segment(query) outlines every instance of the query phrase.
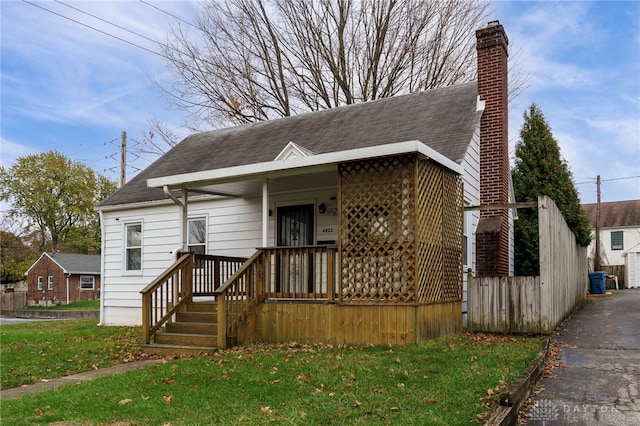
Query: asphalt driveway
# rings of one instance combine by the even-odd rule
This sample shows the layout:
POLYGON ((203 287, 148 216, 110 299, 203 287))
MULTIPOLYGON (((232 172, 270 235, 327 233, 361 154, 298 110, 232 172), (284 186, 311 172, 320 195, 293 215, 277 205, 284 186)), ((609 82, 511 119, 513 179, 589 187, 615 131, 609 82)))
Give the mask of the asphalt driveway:
POLYGON ((529 425, 598 425, 633 426, 640 425, 640 289, 624 290, 600 297, 591 297, 595 301, 584 306, 561 325, 553 339, 558 343, 560 359, 555 363, 559 366, 548 376, 541 379, 540 384, 542 391, 535 396, 536 405, 529 413, 529 425))

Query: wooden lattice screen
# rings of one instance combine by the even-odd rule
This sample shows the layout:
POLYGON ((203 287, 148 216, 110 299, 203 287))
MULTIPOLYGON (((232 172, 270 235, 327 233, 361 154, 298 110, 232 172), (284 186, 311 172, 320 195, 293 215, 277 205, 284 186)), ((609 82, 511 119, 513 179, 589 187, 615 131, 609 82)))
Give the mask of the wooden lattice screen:
POLYGON ((340 240, 341 278, 340 301, 347 303, 396 303, 409 304, 459 300, 462 269, 462 186, 460 177, 438 165, 413 154, 339 164, 340 240))

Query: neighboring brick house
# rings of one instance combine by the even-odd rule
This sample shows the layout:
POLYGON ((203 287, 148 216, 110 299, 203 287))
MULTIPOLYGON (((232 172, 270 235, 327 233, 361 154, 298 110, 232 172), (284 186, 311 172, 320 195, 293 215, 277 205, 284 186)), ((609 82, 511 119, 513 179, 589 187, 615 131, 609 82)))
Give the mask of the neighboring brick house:
MULTIPOLYGON (((600 203, 600 216, 598 226, 600 230, 601 263, 602 269, 618 276, 620 280, 624 280, 625 274, 623 269, 625 264, 625 253, 630 249, 640 244, 640 199, 600 203)), ((588 249, 589 262, 592 266, 595 253, 595 238, 597 207, 597 203, 583 204, 594 238, 588 249)))
POLYGON ((101 255, 92 255, 57 253, 48 253, 44 252, 26 272, 28 285, 27 300, 28 305, 42 305, 49 306, 60 301, 63 305, 73 301, 98 299, 100 294, 101 274, 101 255))

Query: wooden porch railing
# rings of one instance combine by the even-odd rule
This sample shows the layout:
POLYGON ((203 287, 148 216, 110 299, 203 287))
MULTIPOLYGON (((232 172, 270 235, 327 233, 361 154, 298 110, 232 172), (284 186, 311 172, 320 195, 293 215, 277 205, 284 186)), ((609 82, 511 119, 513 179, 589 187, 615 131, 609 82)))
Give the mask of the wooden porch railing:
POLYGON ((299 247, 277 247, 258 249, 250 259, 185 253, 161 275, 142 290, 143 332, 143 343, 148 344, 157 331, 175 315, 181 306, 192 300, 194 296, 216 296, 218 315, 218 348, 226 348, 237 336, 238 329, 261 302, 268 298, 280 299, 335 300, 338 294, 337 279, 337 248, 333 246, 303 246, 299 247))
POLYGON ((192 300, 194 296, 211 296, 215 294, 215 290, 238 270, 247 259, 244 258, 206 255, 183 253, 175 263, 142 290, 142 316, 143 342, 146 344, 150 343, 151 338, 164 324, 170 320, 183 304, 192 300))
POLYGON ((152 336, 176 313, 181 305, 192 299, 192 288, 193 260, 194 256, 190 253, 185 253, 161 275, 154 280, 141 291, 142 297, 142 321, 143 343, 149 344, 152 336))
POLYGON ((301 299, 321 299, 334 300, 338 295, 337 280, 337 246, 299 246, 297 247, 273 247, 263 249, 265 256, 265 297, 270 298, 301 299))
POLYGON ((220 287, 215 290, 217 305, 218 330, 217 337, 218 348, 223 349, 227 348, 232 340, 237 337, 238 328, 245 321, 247 317, 263 299, 264 256, 263 251, 259 250, 220 287))
POLYGON ((309 300, 313 299, 328 300, 334 299, 338 291, 336 287, 337 281, 336 276, 337 248, 326 246, 305 246, 301 247, 278 247, 259 249, 234 275, 215 291, 216 295, 218 315, 218 347, 222 349, 227 347, 237 336, 239 326, 243 324, 256 307, 267 298, 280 298, 309 300))

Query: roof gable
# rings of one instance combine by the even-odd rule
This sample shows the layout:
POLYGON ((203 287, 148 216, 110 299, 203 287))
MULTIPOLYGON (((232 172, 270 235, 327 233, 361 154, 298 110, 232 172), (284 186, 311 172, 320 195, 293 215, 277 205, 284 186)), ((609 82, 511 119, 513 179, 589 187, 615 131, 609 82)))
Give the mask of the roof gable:
POLYGON ((240 126, 196 134, 189 136, 100 204, 106 206, 167 199, 161 188, 147 188, 147 179, 270 162, 295 155, 323 154, 417 140, 456 163, 461 164, 482 112, 478 108, 476 83, 467 83, 450 87, 408 94, 240 126), (303 147, 291 141, 305 141, 303 147))
POLYGON ((296 159, 303 158, 307 157, 311 155, 315 155, 315 153, 302 147, 298 145, 291 140, 282 151, 276 156, 275 161, 285 161, 291 159, 296 159))

